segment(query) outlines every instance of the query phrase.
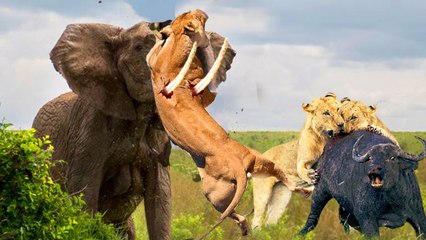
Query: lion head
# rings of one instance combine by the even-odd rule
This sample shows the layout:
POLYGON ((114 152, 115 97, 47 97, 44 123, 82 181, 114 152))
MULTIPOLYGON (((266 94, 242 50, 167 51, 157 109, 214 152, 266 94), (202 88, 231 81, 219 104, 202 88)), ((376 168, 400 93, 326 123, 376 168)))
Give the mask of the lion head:
POLYGON ((346 97, 341 100, 341 106, 339 112, 343 119, 345 123, 345 132, 351 132, 355 130, 362 129, 367 129, 368 126, 377 124, 378 120, 377 116, 375 115, 376 111, 376 107, 372 105, 368 106, 360 101, 352 100, 346 97))
POLYGON ((302 104, 303 110, 308 113, 308 118, 307 116, 305 127, 308 125, 318 136, 323 137, 331 137, 342 132, 344 128, 344 121, 338 111, 340 103, 334 93, 328 93, 325 97, 321 97, 314 100, 310 103, 306 103, 302 104))
POLYGON ((186 12, 180 15, 168 26, 162 29, 158 35, 157 33, 157 37, 162 40, 168 38, 172 33, 176 36, 180 36, 185 35, 191 37, 192 41, 197 42, 199 48, 203 48, 207 47, 209 43, 209 40, 206 34, 205 29, 205 24, 208 18, 207 14, 201 10, 197 9, 197 10, 186 12))

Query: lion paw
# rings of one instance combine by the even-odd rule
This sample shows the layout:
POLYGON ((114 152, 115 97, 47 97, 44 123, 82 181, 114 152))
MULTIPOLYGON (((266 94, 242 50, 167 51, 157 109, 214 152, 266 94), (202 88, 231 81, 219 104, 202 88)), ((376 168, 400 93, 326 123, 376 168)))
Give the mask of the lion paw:
POLYGON ((296 182, 296 187, 299 187, 304 188, 312 186, 313 185, 305 181, 301 180, 301 181, 296 182))
POLYGON ((241 230, 242 236, 244 236, 248 235, 250 231, 250 227, 246 219, 245 219, 237 224, 239 225, 239 226, 241 230))
POLYGON ((310 187, 296 187, 294 191, 300 194, 306 198, 308 198, 311 194, 313 192, 313 188, 315 187, 312 186, 310 187))
POLYGON ((310 178, 312 184, 314 185, 318 183, 320 178, 320 177, 319 173, 315 170, 313 169, 309 169, 308 173, 308 177, 310 178))

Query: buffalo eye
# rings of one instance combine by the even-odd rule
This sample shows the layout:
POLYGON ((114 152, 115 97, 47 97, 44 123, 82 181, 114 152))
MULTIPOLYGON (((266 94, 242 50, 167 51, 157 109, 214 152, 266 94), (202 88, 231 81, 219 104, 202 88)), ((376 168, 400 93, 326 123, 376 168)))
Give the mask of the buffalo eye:
POLYGON ((389 159, 394 160, 395 160, 395 157, 393 156, 389 159))

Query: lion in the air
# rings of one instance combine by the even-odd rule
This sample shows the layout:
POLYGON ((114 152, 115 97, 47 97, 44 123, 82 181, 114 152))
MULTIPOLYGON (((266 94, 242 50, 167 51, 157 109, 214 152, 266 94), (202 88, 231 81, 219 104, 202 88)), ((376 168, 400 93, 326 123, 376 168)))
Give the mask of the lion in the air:
MULTIPOLYGON (((312 185, 311 175, 315 172, 311 169, 311 165, 321 154, 328 138, 340 133, 344 128, 344 122, 338 111, 341 103, 337 99, 336 95, 332 93, 328 93, 325 97, 318 98, 309 103, 302 104, 302 108, 307 114, 306 120, 304 125, 297 140, 284 144, 273 147, 264 153, 265 157, 275 162, 286 174, 289 180, 295 183, 305 182, 312 185)), ((287 188, 274 177, 253 177, 254 216, 252 222, 252 227, 255 228, 263 225, 263 215, 268 205, 268 212, 265 221, 266 224, 275 224, 283 213, 291 197, 291 191, 287 188)))

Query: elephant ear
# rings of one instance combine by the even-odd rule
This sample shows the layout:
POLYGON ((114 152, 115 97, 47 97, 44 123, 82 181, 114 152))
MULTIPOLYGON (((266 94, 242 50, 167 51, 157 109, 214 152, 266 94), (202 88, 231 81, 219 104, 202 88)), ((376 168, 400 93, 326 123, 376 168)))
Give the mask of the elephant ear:
POLYGON ((67 26, 57 43, 50 53, 50 57, 56 70, 61 73, 66 80, 70 88, 81 97, 85 99, 93 106, 108 115, 123 119, 136 119, 136 113, 134 105, 127 91, 124 81, 118 71, 114 60, 113 53, 118 36, 123 29, 115 26, 104 24, 72 24, 67 26))
MULTIPOLYGON (((203 49, 198 49, 197 56, 201 60, 203 67, 204 72, 207 74, 213 64, 215 60, 218 56, 225 39, 225 38, 218 34, 214 32, 206 32, 209 39, 210 43, 208 47, 203 49)), ((208 86, 208 88, 211 92, 215 92, 220 83, 226 80, 226 73, 231 67, 232 61, 236 54, 235 50, 229 45, 224 58, 221 65, 218 70, 216 77, 208 86)))

